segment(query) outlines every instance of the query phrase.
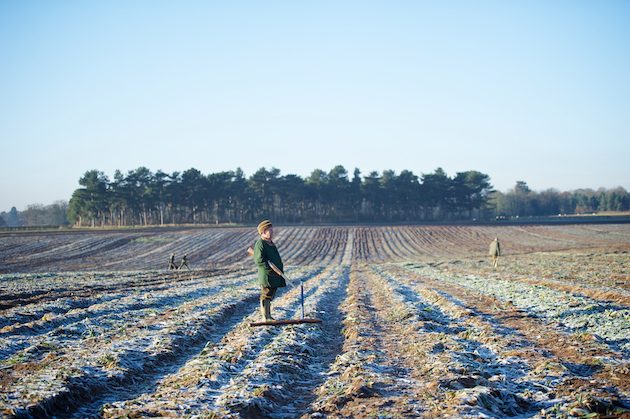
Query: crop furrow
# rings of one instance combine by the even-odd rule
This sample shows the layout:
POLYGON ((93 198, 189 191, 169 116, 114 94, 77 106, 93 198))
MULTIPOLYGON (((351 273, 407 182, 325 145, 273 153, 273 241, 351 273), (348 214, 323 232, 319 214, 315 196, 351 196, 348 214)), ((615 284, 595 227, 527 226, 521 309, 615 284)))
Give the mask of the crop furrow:
POLYGON ((348 296, 341 307, 344 318, 343 322, 345 339, 342 352, 330 367, 327 373, 328 378, 317 390, 317 398, 309 408, 312 413, 345 417, 362 417, 376 411, 385 416, 419 416, 423 409, 416 381, 410 372, 414 367, 401 361, 400 348, 396 342, 404 335, 397 335, 398 331, 388 317, 395 308, 381 293, 374 288, 369 276, 363 268, 352 267, 348 289, 348 296))
MULTIPOLYGON (((221 392, 221 388, 229 386, 232 378, 238 377, 247 366, 258 357, 261 351, 282 332, 283 328, 250 328, 248 323, 259 319, 258 306, 254 305, 253 313, 227 333, 219 342, 207 345, 202 352, 177 371, 161 380, 154 392, 135 399, 108 405, 105 409, 105 416, 114 416, 140 414, 176 415, 189 414, 199 411, 208 411, 221 392), (182 406, 188 406, 190 410, 181 412, 182 406), (162 398, 162 394, 169 394, 168 401, 162 398)), ((291 318, 299 313, 299 288, 291 288, 274 301, 273 310, 277 318, 279 313, 284 313, 281 318, 291 318)), ((319 268, 305 273, 307 291, 305 295, 308 310, 309 300, 322 292, 321 277, 330 275, 319 268)))
POLYGON ((242 318, 244 308, 252 304, 257 298, 257 294, 253 292, 245 295, 241 293, 235 303, 224 304, 197 324, 193 333, 186 333, 180 332, 164 347, 160 351, 150 355, 145 353, 137 354, 131 351, 117 353, 116 359, 112 358, 111 362, 125 363, 124 373, 111 375, 105 369, 95 368, 86 369, 90 373, 72 377, 63 383, 63 390, 32 405, 19 409, 13 409, 14 417, 61 416, 69 416, 86 417, 83 415, 93 415, 97 412, 81 409, 87 405, 92 406, 97 398, 107 399, 107 392, 118 394, 126 388, 134 388, 149 380, 154 380, 154 376, 170 365, 180 364, 213 337, 211 337, 212 329, 216 323, 235 322, 229 318, 235 316, 242 318))
POLYGON ((525 390, 522 395, 536 396, 536 401, 554 404, 554 408, 570 402, 578 392, 587 392, 614 403, 628 404, 629 399, 630 381, 629 364, 622 354, 613 352, 587 335, 567 335, 560 332, 552 325, 545 324, 509 302, 494 299, 482 293, 471 292, 464 287, 451 285, 442 277, 438 279, 416 271, 411 277, 408 270, 389 266, 386 271, 395 272, 398 278, 405 278, 404 283, 409 284, 418 295, 427 297, 448 311, 461 313, 479 332, 473 332, 471 336, 479 336, 498 353, 519 358, 530 366, 530 371, 519 380, 533 384, 538 390, 525 390), (604 383, 615 383, 613 387, 604 383))

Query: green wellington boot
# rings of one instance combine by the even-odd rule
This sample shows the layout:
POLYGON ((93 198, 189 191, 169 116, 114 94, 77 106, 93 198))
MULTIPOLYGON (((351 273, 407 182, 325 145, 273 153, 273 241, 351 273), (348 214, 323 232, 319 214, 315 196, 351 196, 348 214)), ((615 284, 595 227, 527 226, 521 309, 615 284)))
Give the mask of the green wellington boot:
POLYGON ((271 301, 269 300, 264 300, 264 313, 265 321, 275 320, 271 317, 271 301))
POLYGON ((267 321, 266 308, 265 300, 260 300, 260 311, 262 319, 262 321, 267 321))

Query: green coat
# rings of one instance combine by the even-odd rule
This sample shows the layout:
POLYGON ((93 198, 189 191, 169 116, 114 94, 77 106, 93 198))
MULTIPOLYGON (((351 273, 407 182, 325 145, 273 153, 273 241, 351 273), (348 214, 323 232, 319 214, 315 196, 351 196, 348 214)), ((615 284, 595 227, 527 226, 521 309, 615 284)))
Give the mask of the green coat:
POLYGON ((285 287, 286 283, 283 277, 277 275, 271 268, 268 263, 270 260, 280 271, 284 272, 283 264, 276 246, 269 243, 259 238, 254 245, 254 260, 258 269, 258 281, 261 286, 266 287, 285 287))

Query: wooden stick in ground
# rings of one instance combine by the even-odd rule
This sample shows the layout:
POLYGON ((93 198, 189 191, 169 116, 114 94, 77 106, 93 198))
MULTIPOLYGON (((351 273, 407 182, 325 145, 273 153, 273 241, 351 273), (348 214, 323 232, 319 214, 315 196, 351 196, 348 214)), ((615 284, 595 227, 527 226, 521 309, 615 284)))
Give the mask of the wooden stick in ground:
POLYGON ((259 322, 253 322, 249 325, 253 327, 260 326, 271 326, 294 325, 298 324, 317 323, 322 323, 322 320, 318 319, 308 318, 301 319, 276 320, 259 322))
MULTIPOLYGON (((304 281, 300 280, 301 292, 301 306, 302 318, 303 320, 305 316, 304 309, 304 291, 303 282, 304 281)), ((270 261, 268 262, 270 266, 270 267, 288 283, 290 282, 288 278, 270 261)))

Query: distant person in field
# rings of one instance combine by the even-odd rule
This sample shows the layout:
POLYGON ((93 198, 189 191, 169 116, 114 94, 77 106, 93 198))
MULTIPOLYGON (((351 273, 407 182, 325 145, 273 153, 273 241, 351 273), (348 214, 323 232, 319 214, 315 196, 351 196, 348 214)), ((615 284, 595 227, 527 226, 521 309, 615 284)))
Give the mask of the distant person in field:
POLYGON ((182 258, 181 262, 178 268, 178 269, 182 269, 185 266, 189 271, 190 269, 188 265, 188 262, 187 255, 184 255, 182 258))
POLYGON ((498 265, 498 258, 501 254, 501 250, 499 241, 497 237, 495 237, 493 241, 490 243, 489 250, 489 254, 492 258, 492 263, 494 268, 496 269, 498 265))
POLYGON ((268 220, 264 220, 257 226, 257 230, 260 237, 248 251, 253 257, 258 269, 258 281, 262 288, 260 298, 260 310, 263 321, 267 321, 274 320, 271 315, 271 302, 276 294, 277 288, 286 286, 286 282, 283 276, 283 263, 277 248, 273 241, 273 230, 272 223, 268 220), (275 265, 273 268, 271 264, 275 265))
POLYGON ((177 267, 175 263, 175 255, 176 254, 172 253, 169 259, 169 263, 168 268, 169 270, 173 270, 177 269, 177 267))

